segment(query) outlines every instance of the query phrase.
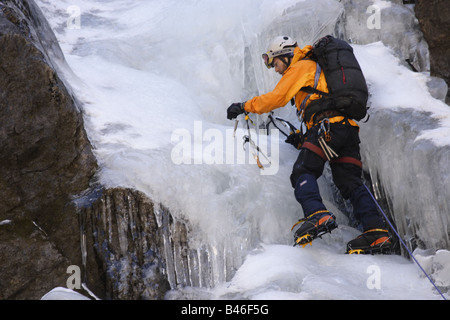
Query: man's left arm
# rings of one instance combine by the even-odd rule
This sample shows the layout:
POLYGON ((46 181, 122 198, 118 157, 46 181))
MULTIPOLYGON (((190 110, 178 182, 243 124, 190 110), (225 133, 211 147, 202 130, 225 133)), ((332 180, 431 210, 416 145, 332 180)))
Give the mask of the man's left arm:
POLYGON ((299 92, 301 88, 308 85, 307 82, 310 77, 301 70, 298 65, 288 69, 276 86, 273 91, 263 95, 255 97, 245 103, 245 111, 259 114, 266 113, 278 108, 283 107, 299 92))

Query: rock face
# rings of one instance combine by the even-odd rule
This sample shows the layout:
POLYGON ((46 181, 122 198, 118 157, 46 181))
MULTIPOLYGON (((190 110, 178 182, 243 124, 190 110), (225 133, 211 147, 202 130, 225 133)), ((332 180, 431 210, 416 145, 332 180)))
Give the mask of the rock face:
MULTIPOLYGON (((450 5, 448 0, 416 0, 415 10, 416 16, 419 21, 420 27, 429 46, 430 56, 430 69, 432 76, 443 78, 450 87, 450 5)), ((450 95, 448 92, 446 102, 450 104, 450 95)))
POLYGON ((85 131, 81 112, 59 72, 66 67, 59 45, 45 18, 32 0, 13 0, 0 2, 0 235, 0 299, 38 299, 56 287, 66 287, 72 274, 68 267, 76 266, 80 268, 80 280, 98 297, 104 299, 162 299, 169 288, 190 283, 187 253, 187 229, 184 223, 175 221, 167 210, 157 205, 140 192, 128 189, 107 189, 90 187, 98 166, 85 131))
POLYGON ((96 170, 97 164, 84 128, 82 115, 69 91, 53 67, 57 63, 51 59, 62 55, 54 48, 57 41, 39 9, 33 1, 3 1, 0 5, 0 271, 0 299, 17 299, 38 298, 56 286, 65 286, 68 275, 66 271, 68 266, 81 264, 79 240, 80 231, 76 209, 72 202, 72 197, 86 189, 96 170))
POLYGON ((174 252, 187 252, 187 229, 183 223, 174 221, 168 210, 159 205, 154 204, 145 195, 138 191, 129 189, 116 188, 114 189, 102 190, 99 198, 81 210, 84 243, 82 255, 86 257, 84 267, 86 274, 86 282, 90 289, 102 298, 126 300, 133 299, 163 299, 165 292, 171 288, 167 278, 169 273, 176 275, 172 264, 174 252))

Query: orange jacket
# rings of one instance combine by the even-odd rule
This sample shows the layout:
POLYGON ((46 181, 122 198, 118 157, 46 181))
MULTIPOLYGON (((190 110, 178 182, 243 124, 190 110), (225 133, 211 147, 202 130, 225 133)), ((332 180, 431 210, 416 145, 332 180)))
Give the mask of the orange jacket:
MULTIPOLYGON (((295 103, 298 110, 301 104, 308 94, 300 89, 309 86, 314 87, 314 82, 316 70, 316 62, 308 59, 303 60, 308 52, 313 48, 309 45, 301 49, 296 47, 291 63, 276 86, 273 91, 253 98, 245 103, 245 111, 260 114, 267 113, 273 110, 284 106, 295 97, 295 103)), ((317 90, 324 92, 329 92, 323 70, 320 75, 317 90)), ((312 94, 306 103, 306 109, 310 102, 320 98, 318 94, 312 94)), ((342 116, 330 118, 330 123, 337 122, 344 120, 342 116)), ((309 129, 314 124, 311 122, 306 124, 309 129)), ((351 125, 357 126, 356 122, 349 120, 351 125)))

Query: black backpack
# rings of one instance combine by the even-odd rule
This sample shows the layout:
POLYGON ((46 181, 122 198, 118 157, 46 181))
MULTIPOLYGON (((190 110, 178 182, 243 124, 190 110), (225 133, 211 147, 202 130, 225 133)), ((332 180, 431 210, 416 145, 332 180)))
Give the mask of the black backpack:
POLYGON ((321 95, 321 99, 312 101, 305 110, 304 119, 309 120, 315 114, 317 115, 325 111, 332 110, 336 110, 348 117, 358 121, 364 118, 367 114, 367 110, 368 90, 364 75, 350 45, 344 41, 340 40, 329 35, 318 40, 306 57, 317 62, 323 71, 328 85, 329 93, 325 93, 309 86, 300 89, 310 94, 315 93, 321 95))

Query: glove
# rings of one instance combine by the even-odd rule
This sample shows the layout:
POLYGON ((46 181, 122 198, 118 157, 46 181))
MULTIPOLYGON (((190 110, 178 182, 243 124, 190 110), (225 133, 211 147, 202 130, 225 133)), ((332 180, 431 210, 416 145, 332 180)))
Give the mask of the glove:
POLYGON ((244 105, 244 103, 233 103, 227 110, 227 119, 231 120, 234 119, 241 114, 245 112, 244 105))
POLYGON ((303 144, 305 139, 302 133, 298 132, 289 135, 285 141, 287 143, 293 145, 296 149, 300 149, 301 148, 303 144))

